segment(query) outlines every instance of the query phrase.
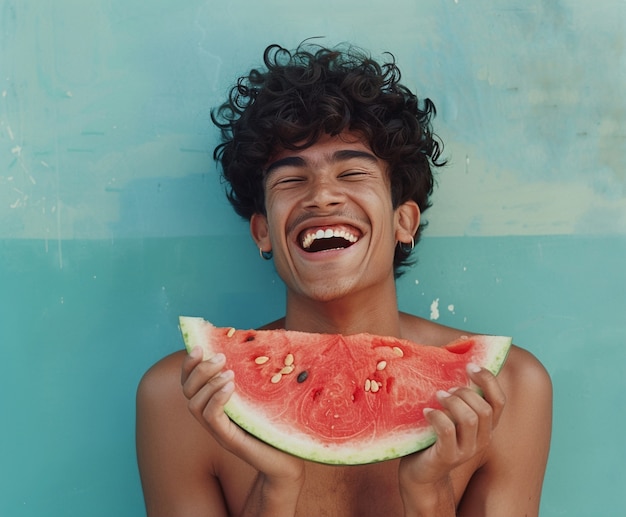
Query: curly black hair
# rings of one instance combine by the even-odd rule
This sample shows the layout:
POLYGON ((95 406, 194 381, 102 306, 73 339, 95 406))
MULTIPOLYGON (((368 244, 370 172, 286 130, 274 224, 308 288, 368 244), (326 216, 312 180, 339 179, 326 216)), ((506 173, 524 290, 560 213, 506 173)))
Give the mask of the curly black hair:
MULTIPOLYGON (((227 197, 237 213, 248 221, 254 213, 265 213, 264 185, 264 169, 271 155, 278 149, 302 149, 311 146, 324 134, 337 135, 346 130, 357 132, 363 136, 374 153, 389 164, 392 203, 394 207, 413 199, 423 213, 429 206, 434 184, 433 168, 446 164, 440 157, 444 146, 432 130, 431 121, 436 114, 434 103, 428 98, 421 101, 407 88, 400 83, 401 75, 393 55, 386 52, 388 61, 380 64, 359 48, 344 44, 331 49, 305 41, 292 52, 274 43, 264 50, 264 70, 253 69, 232 87, 227 101, 211 113, 212 121, 220 128, 222 141, 214 150, 214 158, 221 163, 223 177, 227 183, 227 197)), ((398 244, 395 251, 394 270, 398 277, 403 267, 409 265, 410 248, 398 244)), ((413 237, 417 243, 423 228, 422 223, 413 237)))

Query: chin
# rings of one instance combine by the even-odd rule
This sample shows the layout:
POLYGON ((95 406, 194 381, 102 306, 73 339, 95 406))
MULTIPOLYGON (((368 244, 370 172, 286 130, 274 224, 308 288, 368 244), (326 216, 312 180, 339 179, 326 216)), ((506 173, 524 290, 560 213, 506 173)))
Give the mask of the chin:
POLYGON ((323 284, 319 284, 312 286, 307 286, 302 292, 303 295, 313 301, 320 302, 330 302, 339 300, 347 297, 355 293, 357 289, 355 283, 346 279, 343 281, 339 281, 327 282, 323 284))

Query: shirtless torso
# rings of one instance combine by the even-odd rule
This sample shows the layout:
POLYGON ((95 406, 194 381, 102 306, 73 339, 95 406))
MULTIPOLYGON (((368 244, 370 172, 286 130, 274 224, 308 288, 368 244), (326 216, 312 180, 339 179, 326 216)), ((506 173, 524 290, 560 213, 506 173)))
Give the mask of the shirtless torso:
MULTIPOLYGON (((149 516, 221 516, 240 515, 257 473, 252 467, 221 447, 191 414, 181 388, 181 365, 186 352, 181 351, 168 356, 153 367, 143 379, 138 392, 138 455, 149 516)), ((458 515, 488 515, 499 516, 532 515, 537 513, 545 460, 548 453, 551 406, 550 381, 542 366, 532 355, 514 346, 498 378, 507 398, 507 404, 487 451, 454 469, 451 478, 458 515)), ((305 481, 298 500, 296 516, 373 517, 383 515, 391 517, 405 515, 398 487, 399 459, 371 465, 343 467, 306 463, 305 481)), ((403 314, 402 319, 403 337, 422 343, 439 346, 459 336, 463 332, 403 314)), ((270 327, 280 326, 280 321, 270 327)))

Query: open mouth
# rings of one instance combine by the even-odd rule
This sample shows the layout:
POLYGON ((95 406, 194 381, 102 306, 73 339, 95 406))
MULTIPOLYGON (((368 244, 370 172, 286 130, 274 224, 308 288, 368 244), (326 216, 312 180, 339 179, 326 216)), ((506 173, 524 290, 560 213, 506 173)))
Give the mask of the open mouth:
POLYGON ((356 230, 343 227, 331 228, 327 228, 308 229, 302 232, 299 237, 300 244, 303 250, 310 253, 347 248, 359 240, 359 234, 356 230))

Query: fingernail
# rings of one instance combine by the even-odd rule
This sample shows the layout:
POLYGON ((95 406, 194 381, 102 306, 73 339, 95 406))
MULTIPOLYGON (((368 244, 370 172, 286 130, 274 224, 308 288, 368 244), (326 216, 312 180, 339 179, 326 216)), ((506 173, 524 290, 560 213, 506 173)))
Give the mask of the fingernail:
POLYGON ((226 371, 222 371, 219 375, 219 377, 225 380, 230 380, 234 378, 234 374, 233 370, 224 370, 226 371))
POLYGON ((452 394, 456 392, 459 388, 457 387, 453 387, 448 390, 448 393, 452 394))
POLYGON ((452 395, 448 392, 443 390, 438 390, 437 392, 437 396, 441 398, 446 398, 451 396, 452 395))
POLYGON ((474 363, 468 363, 467 366, 467 371, 471 373, 477 373, 481 371, 481 367, 477 365, 474 363))
POLYGON ((234 391, 234 382, 230 381, 229 381, 222 387, 220 391, 225 392, 230 392, 234 391))
POLYGON ((425 416, 434 411, 434 409, 432 408, 424 408, 423 411, 423 413, 425 416))
POLYGON ((223 353, 218 353, 209 359, 209 362, 214 364, 218 364, 224 361, 225 357, 223 353))
POLYGON ((192 348, 192 349, 189 353, 190 357, 194 359, 196 359, 202 357, 203 353, 203 352, 201 348, 202 347, 196 346, 192 348))

